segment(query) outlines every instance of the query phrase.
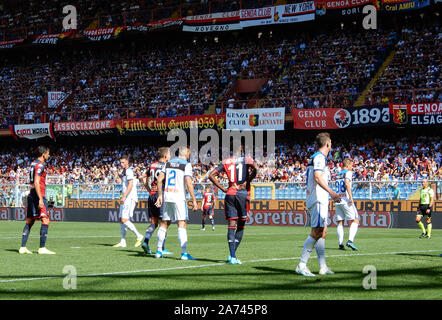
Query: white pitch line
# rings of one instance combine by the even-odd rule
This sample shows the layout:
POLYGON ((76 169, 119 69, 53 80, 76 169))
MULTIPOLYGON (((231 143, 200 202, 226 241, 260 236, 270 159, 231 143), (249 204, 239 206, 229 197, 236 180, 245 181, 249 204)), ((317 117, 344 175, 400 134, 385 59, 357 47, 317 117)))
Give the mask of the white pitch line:
MULTIPOLYGON (((228 263, 225 262, 221 263, 217 263, 201 265, 186 266, 180 267, 162 268, 141 270, 99 273, 81 275, 77 275, 77 277, 95 277, 126 274, 143 273, 163 271, 168 271, 188 269, 193 269, 211 267, 220 266, 224 266, 228 263)), ((348 254, 332 255, 326 256, 326 258, 345 257, 367 256, 384 255, 404 254, 413 253, 420 253, 442 251, 442 248, 437 250, 406 251, 391 252, 375 253, 367 253, 357 254, 359 253, 348 254)), ((31 281, 63 278, 66 276, 47 276, 49 277, 27 278, 4 280, 0 280, 0 283, 15 282, 31 281)), ((245 261, 242 263, 272 262, 275 261, 293 260, 300 259, 300 257, 292 257, 288 258, 280 258, 262 259, 245 261)), ((317 258, 316 256, 311 258, 317 258)))
MULTIPOLYGON (((91 238, 118 238, 120 237, 119 233, 114 235, 91 236, 80 236, 76 235, 68 236, 53 236, 49 238, 52 239, 74 239, 79 238, 77 239, 86 238, 84 239, 91 238)), ((196 237, 217 236, 221 236, 225 237, 227 235, 224 233, 201 233, 199 234, 192 234, 192 237, 196 237)), ((275 235, 275 233, 249 233, 248 236, 258 236, 265 235, 263 236, 271 235, 275 235)), ((21 234, 19 234, 15 236, 5 237, 0 237, 0 239, 16 239, 21 237, 21 234)), ((279 235, 294 235, 293 231, 290 233, 286 232, 288 233, 276 233, 279 235)), ((168 232, 168 237, 173 237, 178 235, 174 234, 173 235, 173 230, 172 232, 168 232)), ((39 238, 40 236, 36 234, 32 235, 28 238, 39 238)))

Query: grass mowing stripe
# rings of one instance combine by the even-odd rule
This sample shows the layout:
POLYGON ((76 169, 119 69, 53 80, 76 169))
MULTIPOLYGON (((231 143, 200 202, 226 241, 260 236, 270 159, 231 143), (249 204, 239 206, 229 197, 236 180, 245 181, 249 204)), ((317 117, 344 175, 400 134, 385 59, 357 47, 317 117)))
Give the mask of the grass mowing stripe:
MULTIPOLYGON (((112 275, 126 274, 143 273, 150 272, 167 271, 189 269, 204 268, 208 267, 221 266, 226 265, 226 263, 215 263, 213 264, 199 265, 179 267, 163 268, 129 271, 114 272, 94 274, 78 275, 76 277, 98 277, 112 275)), ((351 254, 329 255, 325 258, 345 257, 364 256, 389 255, 400 254, 419 253, 440 251, 442 250, 418 250, 416 251, 406 251, 371 253, 357 253, 351 254)), ((13 282, 29 281, 44 280, 60 278, 64 278, 66 276, 52 276, 50 277, 27 278, 4 280, 0 280, 0 283, 13 282)), ((300 257, 293 257, 289 258, 281 258, 263 259, 244 261, 243 263, 270 262, 275 261, 279 261, 300 259, 300 257)), ((317 258, 316 256, 311 258, 317 258)))

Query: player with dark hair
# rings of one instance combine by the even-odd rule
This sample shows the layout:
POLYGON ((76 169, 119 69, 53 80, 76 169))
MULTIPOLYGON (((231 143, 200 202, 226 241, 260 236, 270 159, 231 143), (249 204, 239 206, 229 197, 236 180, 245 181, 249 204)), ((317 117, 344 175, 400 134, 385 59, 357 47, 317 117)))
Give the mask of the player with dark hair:
POLYGON ((204 231, 205 229, 205 222, 207 216, 211 222, 213 231, 215 230, 214 217, 213 219, 214 211, 213 207, 214 207, 215 196, 210 187, 206 187, 204 194, 203 200, 201 205, 202 215, 202 226, 201 230, 204 231))
POLYGON ((210 173, 209 178, 212 183, 226 194, 224 202, 225 204, 225 216, 228 221, 228 230, 227 237, 230 254, 227 260, 230 264, 241 264, 241 262, 236 256, 236 252, 241 242, 243 235, 246 222, 248 218, 250 190, 251 181, 254 179, 257 173, 257 165, 253 159, 243 154, 243 146, 240 145, 234 152, 233 156, 226 159, 210 173), (229 183, 228 189, 224 188, 215 177, 224 171, 227 175, 229 183))
POLYGON ((23 230, 21 247, 18 252, 21 254, 32 254, 32 252, 25 247, 32 227, 36 220, 41 220, 40 237, 40 247, 38 251, 39 254, 55 254, 55 252, 50 251, 45 247, 48 231, 50 221, 48 213, 48 204, 46 198, 46 179, 45 164, 50 156, 50 151, 48 147, 43 146, 39 146, 36 150, 37 159, 32 162, 29 169, 30 179, 30 192, 27 198, 28 203, 27 210, 27 216, 25 220, 26 224, 23 230))
MULTIPOLYGON (((170 149, 167 147, 162 147, 158 149, 157 156, 158 161, 151 163, 143 178, 143 182, 146 188, 149 193, 148 204, 148 213, 151 223, 146 230, 145 239, 142 245, 142 248, 147 255, 153 253, 149 247, 149 241, 153 233, 158 226, 161 221, 162 210, 163 206, 159 207, 155 206, 155 204, 158 198, 158 184, 157 180, 159 175, 164 168, 165 164, 170 160, 170 149)), ((164 242, 162 251, 163 255, 166 254, 172 254, 164 248, 164 242)))

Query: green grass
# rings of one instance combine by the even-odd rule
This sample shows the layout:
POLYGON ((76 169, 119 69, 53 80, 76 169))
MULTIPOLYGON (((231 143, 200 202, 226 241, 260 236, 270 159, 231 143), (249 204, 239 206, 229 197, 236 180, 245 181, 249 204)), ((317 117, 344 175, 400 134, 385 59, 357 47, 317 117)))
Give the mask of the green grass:
MULTIPOLYGON (((355 242, 359 248, 359 252, 337 250, 336 228, 329 229, 326 245, 327 263, 337 274, 307 279, 294 273, 294 266, 298 263, 304 241, 310 229, 299 227, 247 227, 237 255, 243 261, 243 265, 229 265, 224 262, 228 255, 226 236, 226 226, 218 226, 214 232, 209 226, 203 233, 198 225, 188 225, 189 253, 200 259, 196 261, 180 261, 176 224, 169 229, 166 247, 175 254, 164 259, 157 259, 143 254, 141 249, 132 247, 136 238, 128 231, 128 248, 111 248, 119 239, 119 225, 114 223, 51 223, 47 245, 48 249, 58 252, 55 256, 25 255, 18 254, 24 222, 0 222, 0 299, 211 299, 293 299, 423 299, 441 299, 442 281, 442 230, 433 230, 432 240, 419 240, 419 229, 360 229, 355 242), (67 290, 63 288, 63 268, 67 265, 75 266, 78 275, 92 275, 77 277, 77 290, 67 290), (362 281, 367 275, 362 272, 365 265, 374 265, 377 271, 377 290, 363 290, 362 281), (42 277, 31 281, 17 281, 17 279, 42 277)), ((39 222, 32 230, 27 247, 35 253, 39 245, 39 222)), ((310 269, 317 275, 318 263, 314 252, 309 262, 310 269)), ((144 232, 147 224, 137 224, 138 231, 144 232)), ((151 242, 151 248, 156 247, 156 232, 151 242)), ((349 234, 346 227, 346 240, 349 234)))

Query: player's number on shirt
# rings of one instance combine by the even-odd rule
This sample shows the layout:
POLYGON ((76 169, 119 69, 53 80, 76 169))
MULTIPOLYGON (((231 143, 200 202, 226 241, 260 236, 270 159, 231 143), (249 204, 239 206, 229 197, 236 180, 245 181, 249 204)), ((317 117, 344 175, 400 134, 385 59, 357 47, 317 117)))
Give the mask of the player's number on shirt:
POLYGON ((156 179, 158 179, 159 173, 160 175, 160 170, 150 169, 150 176, 152 176, 156 179))
POLYGON ((234 183, 235 181, 235 170, 238 169, 238 177, 242 177, 242 172, 243 166, 240 164, 239 163, 236 167, 236 169, 234 164, 231 164, 228 168, 228 169, 230 173, 229 178, 230 182, 234 183))
POLYGON ((335 189, 337 193, 345 193, 346 191, 345 181, 343 180, 339 180, 335 182, 335 189))
POLYGON ((175 186, 176 182, 176 171, 174 170, 172 170, 168 173, 170 174, 169 176, 167 185, 170 186, 175 186))

